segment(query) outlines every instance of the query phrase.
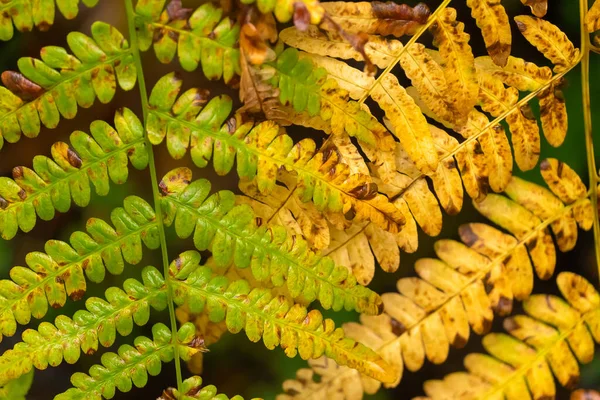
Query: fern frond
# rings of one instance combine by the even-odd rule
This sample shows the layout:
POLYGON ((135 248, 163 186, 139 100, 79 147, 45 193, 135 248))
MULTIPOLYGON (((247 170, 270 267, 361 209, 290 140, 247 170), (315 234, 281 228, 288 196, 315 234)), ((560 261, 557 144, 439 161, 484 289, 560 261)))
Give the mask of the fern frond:
POLYGON ((97 194, 103 196, 108 194, 111 181, 117 184, 126 182, 128 175, 128 161, 137 169, 145 169, 148 163, 148 155, 144 140, 144 131, 142 125, 133 112, 126 108, 115 113, 115 129, 103 121, 94 121, 90 126, 91 136, 81 131, 75 131, 70 138, 71 144, 56 142, 51 149, 52 159, 44 156, 36 156, 33 161, 33 170, 22 166, 13 168, 13 179, 0 177, 0 234, 3 239, 12 239, 20 228, 24 232, 28 232, 36 225, 36 216, 45 221, 53 219, 56 211, 66 213, 71 205, 71 199, 78 207, 85 207, 89 204, 91 192, 91 181, 97 194))
POLYGON ((43 321, 36 330, 28 329, 23 332, 22 340, 0 357, 0 382, 13 379, 29 371, 34 367, 43 371, 49 366, 56 367, 64 361, 72 365, 79 360, 81 352, 88 355, 96 353, 100 345, 107 348, 114 344, 117 335, 126 336, 131 333, 134 324, 141 326, 149 323, 150 307, 159 311, 167 308, 167 296, 162 275, 153 267, 145 267, 142 273, 143 283, 133 279, 127 279, 124 283, 124 290, 111 286, 105 293, 106 300, 94 297, 86 300, 86 310, 80 310, 75 313, 72 319, 64 315, 57 317, 54 324, 43 321))
POLYGON ((45 252, 32 252, 25 257, 28 268, 19 266, 12 268, 10 272, 11 280, 0 280, 0 330, 3 335, 10 336, 14 335, 18 324, 28 324, 31 318, 41 318, 46 314, 49 305, 54 308, 63 307, 67 296, 75 300, 81 299, 86 291, 86 278, 93 282, 101 282, 105 276, 105 269, 114 274, 120 274, 124 268, 124 261, 131 264, 136 264, 142 259, 142 242, 150 249, 159 248, 158 227, 152 207, 139 197, 131 196, 125 199, 123 208, 119 207, 112 211, 111 218, 114 228, 102 220, 93 218, 88 220, 86 228, 88 233, 76 232, 71 235, 70 244, 52 239, 45 244, 45 252))
POLYGON ((413 35, 427 20, 430 14, 430 10, 424 3, 420 3, 413 7, 403 4, 398 4, 390 1, 386 2, 360 2, 354 3, 339 1, 322 3, 322 6, 332 19, 343 29, 348 32, 384 35, 392 35, 397 37, 405 35, 413 35))
MULTIPOLYGON (((20 32, 30 32, 34 27, 41 31, 47 31, 54 24, 56 7, 66 19, 73 19, 78 15, 79 9, 79 0, 48 0, 44 1, 20 0, 6 0, 0 6, 0 40, 7 41, 13 37, 15 27, 20 32)), ((83 4, 87 7, 94 7, 98 2, 98 0, 83 0, 83 4)))
POLYGON ((316 310, 309 311, 301 305, 292 303, 283 296, 274 297, 269 289, 253 288, 244 280, 230 281, 224 276, 215 276, 209 267, 197 267, 201 256, 196 252, 185 252, 169 267, 174 289, 174 301, 179 305, 186 303, 191 313, 199 313, 206 309, 209 319, 214 322, 225 320, 228 330, 233 333, 238 333, 243 329, 250 340, 255 343, 262 339, 269 350, 281 345, 288 357, 295 357, 298 353, 303 359, 318 358, 325 354, 339 363, 359 370, 367 375, 383 381, 394 380, 394 371, 378 356, 368 348, 345 337, 341 328, 336 329, 333 321, 325 318, 316 310))
POLYGON ((254 126, 250 123, 243 124, 239 115, 226 121, 231 109, 232 100, 225 96, 216 97, 207 102, 204 92, 191 88, 178 98, 182 82, 173 74, 167 74, 155 86, 150 97, 150 107, 147 127, 151 143, 160 144, 166 136, 166 143, 170 153, 176 159, 183 157, 189 148, 192 159, 198 167, 205 167, 211 158, 217 175, 229 174, 237 158, 237 173, 243 179, 256 179, 260 192, 269 193, 275 186, 279 170, 283 169, 295 173, 299 183, 294 193, 302 202, 313 201, 318 210, 345 214, 348 220, 372 221, 385 230, 397 232, 404 222, 404 216, 386 197, 378 193, 368 175, 351 173, 349 166, 339 161, 338 155, 330 150, 317 152, 314 141, 307 139, 296 143, 275 124, 268 121, 254 126))
MULTIPOLYGON (((591 204, 585 191, 578 199, 567 203, 560 200, 559 188, 571 194, 581 194, 581 181, 568 166, 551 159, 542 163, 542 170, 549 185, 556 195, 540 186, 513 177, 506 191, 511 200, 503 196, 490 194, 481 203, 474 203, 485 215, 517 237, 503 233, 489 225, 478 223, 467 224, 460 227, 459 232, 464 243, 451 240, 438 240, 434 246, 438 259, 420 259, 415 266, 419 278, 403 278, 398 281, 398 293, 383 293, 384 314, 377 316, 361 316, 362 325, 345 325, 347 335, 370 346, 389 363, 401 371, 405 367, 412 372, 420 369, 426 358, 436 364, 444 362, 448 356, 449 346, 462 347, 468 342, 471 327, 476 334, 484 334, 490 329, 494 314, 506 315, 512 310, 512 298, 525 299, 531 294, 533 282, 533 265, 541 278, 548 279, 554 270, 555 249, 547 227, 552 228, 560 251, 570 251, 577 239, 577 229, 572 212, 578 207, 584 207, 585 222, 589 220, 591 204), (558 178, 557 171, 562 172, 562 167, 566 170, 558 178)), ((349 377, 352 371, 340 368, 338 372, 344 376, 330 376, 321 385, 333 387, 312 387, 325 393, 342 390, 338 385, 349 377)), ((373 392, 379 388, 379 384, 366 381, 362 390, 373 392)), ((399 380, 388 386, 397 386, 399 380)))
POLYGON ((235 200, 233 193, 226 191, 218 192, 207 198, 210 190, 210 183, 202 179, 191 183, 191 171, 186 168, 179 168, 172 171, 163 178, 160 184, 163 195, 161 200, 164 206, 165 222, 169 226, 174 224, 178 237, 187 238, 193 234, 194 244, 198 250, 210 249, 217 265, 225 266, 233 261, 238 268, 251 268, 254 277, 259 281, 270 280, 276 287, 286 284, 293 298, 302 295, 308 302, 318 298, 325 309, 351 309, 369 314, 381 313, 381 300, 377 294, 366 288, 357 284, 355 277, 344 267, 338 266, 328 257, 322 257, 309 250, 307 242, 296 236, 288 236, 284 227, 267 227, 261 226, 262 221, 257 221, 249 206, 234 206, 235 200))
POLYGON ((243 397, 237 395, 230 398, 223 394, 217 394, 217 389, 214 385, 210 385, 202 387, 202 378, 199 376, 193 376, 182 381, 182 389, 180 393, 176 388, 169 388, 163 391, 162 395, 156 400, 243 400, 243 397))
POLYGON ((510 335, 499 333, 489 334, 483 338, 483 345, 490 355, 474 353, 467 356, 464 361, 467 372, 452 373, 440 381, 427 381, 424 385, 424 389, 430 399, 479 399, 500 398, 506 396, 523 399, 538 398, 555 398, 556 390, 553 375, 562 386, 573 388, 579 379, 579 363, 584 364, 592 361, 594 353, 594 342, 600 342, 600 297, 592 285, 582 277, 570 272, 561 272, 557 279, 558 286, 566 301, 557 296, 536 294, 524 301, 523 306, 527 315, 518 315, 504 320, 504 327, 510 335))
POLYGON ((102 22, 96 22, 91 26, 92 38, 78 32, 72 32, 67 35, 67 41, 73 55, 68 54, 64 48, 53 46, 44 47, 41 51, 41 60, 29 57, 19 58, 18 65, 21 74, 6 70, 1 76, 6 87, 0 87, 0 148, 5 140, 10 143, 15 143, 21 138, 21 134, 31 138, 39 135, 41 124, 50 129, 57 127, 61 116, 67 119, 75 118, 78 106, 85 108, 91 107, 96 97, 102 103, 108 103, 115 95, 117 83, 124 90, 132 89, 136 81, 136 69, 127 40, 114 27, 102 22), (33 95, 21 89, 24 87, 34 90, 33 95))
POLYGON ((205 76, 210 79, 218 79, 222 77, 227 84, 235 75, 240 73, 239 49, 235 47, 239 37, 240 26, 227 17, 223 18, 223 11, 212 4, 208 3, 201 5, 188 16, 190 9, 173 9, 171 4, 178 4, 174 1, 165 7, 166 0, 138 0, 135 9, 135 25, 138 30, 139 46, 141 51, 146 51, 152 46, 159 62, 170 63, 174 58, 176 54, 183 69, 187 71, 193 71, 200 65, 205 76))
POLYGON ((55 400, 93 400, 114 397, 116 390, 123 392, 129 392, 134 386, 140 388, 146 385, 150 376, 157 376, 161 371, 162 363, 170 362, 174 357, 174 345, 179 346, 179 354, 182 359, 186 360, 199 351, 203 351, 202 340, 195 336, 193 324, 184 324, 178 331, 175 345, 172 341, 171 330, 161 322, 152 326, 153 340, 142 336, 135 338, 134 346, 126 345, 120 346, 117 353, 108 352, 102 355, 101 364, 92 366, 89 371, 89 375, 78 372, 72 375, 71 382, 74 387, 61 394, 55 396, 55 400))
POLYGON ((504 8, 499 0, 467 0, 467 5, 471 10, 471 14, 476 21, 478 26, 481 30, 487 50, 496 65, 505 66, 510 55, 512 38, 508 16, 504 8))

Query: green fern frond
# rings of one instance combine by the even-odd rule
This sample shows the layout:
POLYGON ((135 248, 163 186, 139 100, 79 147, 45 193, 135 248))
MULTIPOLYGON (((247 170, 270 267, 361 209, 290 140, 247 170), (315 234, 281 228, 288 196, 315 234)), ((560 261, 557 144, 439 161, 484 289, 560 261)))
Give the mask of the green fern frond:
POLYGON ((172 340, 171 330, 161 322, 152 327, 153 339, 151 340, 142 336, 135 338, 134 347, 127 345, 123 345, 119 347, 118 353, 109 352, 102 355, 101 364, 92 366, 89 371, 89 375, 78 372, 72 375, 71 382, 75 387, 54 397, 55 400, 97 400, 114 397, 116 390, 126 393, 130 391, 134 386, 140 388, 146 385, 150 376, 156 376, 160 373, 163 363, 170 362, 174 357, 174 346, 178 345, 180 358, 187 361, 193 354, 203 350, 201 339, 195 336, 195 329, 192 323, 185 324, 178 330, 175 345, 172 340))
POLYGON ((579 364, 592 362, 594 354, 594 342, 600 343, 600 297, 592 285, 582 277, 570 272, 561 272, 557 279, 558 286, 566 301, 557 296, 536 294, 524 301, 523 306, 527 315, 519 315, 505 319, 504 327, 510 335, 492 332, 483 338, 483 345, 490 355, 473 353, 465 357, 464 364, 468 371, 452 373, 440 381, 428 381, 423 385, 428 399, 496 399, 506 397, 524 399, 555 398, 556 390, 553 374, 561 385, 570 388, 574 388, 580 377, 579 364))
POLYGON ((268 350, 281 345, 288 357, 294 357, 298 354, 304 359, 317 358, 325 354, 339 363, 357 369, 367 375, 383 381, 393 380, 395 373, 378 355, 368 348, 345 337, 341 328, 336 329, 333 320, 325 319, 318 310, 309 311, 303 306, 291 303, 283 296, 273 296, 268 288, 252 288, 246 280, 238 280, 231 282, 225 276, 216 276, 209 267, 197 267, 201 256, 196 252, 185 252, 170 267, 170 273, 173 278, 174 300, 178 306, 186 303, 191 313, 199 313, 206 309, 209 319, 214 322, 225 320, 228 330, 233 333, 237 333, 244 329, 249 339, 254 343, 262 339, 268 350))
POLYGON ((344 267, 336 265, 331 258, 321 256, 309 250, 307 242, 302 238, 295 236, 289 236, 283 227, 264 227, 255 217, 250 207, 245 205, 235 206, 235 195, 228 191, 218 192, 209 197, 210 183, 202 178, 191 183, 192 173, 188 168, 179 168, 168 173, 161 181, 160 186, 163 193, 162 200, 166 225, 174 225, 178 236, 185 239, 193 234, 194 245, 199 250, 211 249, 216 265, 227 266, 232 262, 239 268, 246 268, 250 267, 255 278, 260 281, 270 280, 276 286, 287 285, 292 297, 302 296, 308 301, 319 300, 325 309, 339 310, 343 308, 370 314, 377 314, 381 312, 381 300, 377 294, 358 284, 355 277, 344 267))
POLYGON ((91 26, 92 38, 78 32, 72 32, 67 35, 67 41, 73 55, 68 54, 64 48, 53 46, 44 47, 41 51, 41 60, 29 57, 19 58, 18 65, 22 75, 15 72, 7 71, 2 74, 5 85, 9 81, 9 87, 0 87, 0 148, 5 138, 8 143, 15 143, 21 138, 21 134, 31 138, 35 137, 40 133, 41 124, 50 129, 57 127, 61 116, 69 120, 75 117, 78 106, 85 108, 91 107, 96 97, 102 103, 108 103, 115 95, 117 83, 124 90, 132 90, 136 81, 136 70, 128 43, 117 29, 103 22, 96 22, 91 26), (33 93, 22 91, 22 86, 31 89, 33 93))
POLYGON ((172 9, 172 3, 165 8, 165 0, 138 0, 135 9, 135 25, 138 30, 139 46, 141 51, 145 51, 152 46, 159 61, 163 63, 170 63, 177 53, 182 68, 188 71, 193 71, 201 64, 204 75, 210 79, 220 79, 222 76, 227 84, 235 75, 240 73, 239 50, 236 46, 239 36, 240 27, 227 17, 223 18, 223 11, 210 3, 202 4, 186 19, 187 10, 181 9, 172 9))
POLYGON ((64 315, 57 316, 55 323, 42 322, 36 330, 28 329, 24 331, 20 342, 0 356, 0 384, 26 373, 34 367, 43 371, 49 366, 56 367, 64 361, 70 364, 76 363, 80 357, 80 352, 89 355, 96 353, 100 345, 108 348, 115 342, 117 333, 122 336, 130 335, 134 324, 142 326, 148 323, 151 307, 159 311, 167 308, 167 296, 162 275, 153 267, 147 267, 142 272, 143 284, 134 279, 129 279, 124 282, 124 291, 116 287, 112 287, 106 290, 105 295, 107 301, 99 298, 93 297, 86 300, 86 310, 80 310, 75 313, 72 319, 64 315))
MULTIPOLYGON (((24 32, 28 32, 32 30, 34 26, 41 31, 47 31, 54 23, 56 6, 66 19, 73 19, 78 15, 79 9, 79 0, 45 0, 41 1, 25 0, 10 0, 2 2, 0 6, 0 40, 7 41, 13 37, 14 31, 13 25, 19 31, 24 32)), ((88 7, 94 7, 98 2, 98 0, 83 0, 83 4, 88 7)))
POLYGON ((202 387, 202 378, 199 376, 193 376, 182 381, 181 392, 180 392, 175 388, 169 388, 162 392, 164 393, 156 400, 244 400, 242 396, 237 395, 230 398, 224 394, 217 394, 217 389, 214 385, 210 385, 202 387))
POLYGON ((404 216, 385 196, 372 192, 375 187, 366 174, 352 174, 348 165, 342 163, 338 154, 331 149, 317 152, 314 141, 306 139, 296 143, 275 124, 269 121, 253 126, 251 122, 243 124, 239 115, 224 122, 230 113, 232 100, 225 96, 213 97, 207 104, 206 93, 198 89, 190 89, 178 97, 183 82, 172 73, 161 78, 152 90, 147 127, 150 143, 160 144, 165 138, 169 152, 175 159, 183 158, 189 147, 193 162, 199 167, 205 167, 212 158, 217 175, 224 175, 230 172, 237 157, 237 172, 240 177, 250 180, 256 178, 259 190, 264 193, 270 193, 275 186, 279 170, 283 168, 296 174, 299 183, 294 193, 303 202, 312 200, 320 211, 343 212, 348 219, 373 221, 383 229, 396 233, 404 221, 404 216))
POLYGON ((94 121, 90 126, 91 136, 81 131, 75 131, 70 138, 71 145, 60 141, 53 145, 51 151, 53 159, 43 156, 36 156, 33 161, 33 170, 22 166, 13 168, 13 179, 0 177, 0 235, 4 240, 12 239, 20 228, 24 232, 28 232, 36 225, 36 216, 45 221, 53 219, 56 211, 64 213, 68 211, 71 205, 71 199, 78 207, 86 207, 90 200, 92 182, 97 195, 104 196, 108 194, 111 181, 117 184, 126 182, 128 175, 128 160, 137 169, 145 169, 148 163, 148 154, 144 140, 144 131, 141 123, 131 110, 124 108, 116 113, 114 120, 116 129, 103 121, 94 121))
POLYGON ((139 197, 131 196, 124 200, 124 206, 112 210, 111 219, 115 229, 101 219, 89 219, 86 228, 88 233, 76 232, 71 235, 70 244, 52 239, 45 244, 45 252, 31 252, 26 257, 28 268, 19 266, 12 268, 10 272, 11 280, 0 280, 0 331, 3 335, 12 336, 16 332, 17 324, 28 324, 31 318, 41 318, 46 314, 49 305, 54 308, 63 307, 68 296, 75 300, 81 299, 86 290, 86 278, 93 282, 102 282, 105 277, 105 269, 114 274, 120 274, 124 268, 124 261, 130 264, 136 264, 142 259, 142 242, 150 249, 159 248, 158 227, 153 208, 139 197))

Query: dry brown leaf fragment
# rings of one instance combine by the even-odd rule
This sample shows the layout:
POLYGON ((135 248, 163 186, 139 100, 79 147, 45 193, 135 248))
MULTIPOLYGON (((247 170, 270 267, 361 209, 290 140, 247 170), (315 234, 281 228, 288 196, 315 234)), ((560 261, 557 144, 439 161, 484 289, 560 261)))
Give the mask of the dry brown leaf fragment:
POLYGON ((556 73, 563 72, 577 64, 580 54, 580 50, 576 49, 565 33, 561 31, 558 27, 547 21, 533 17, 527 16, 516 16, 515 20, 520 31, 529 42, 533 45, 548 59, 555 65, 554 70, 556 73))
POLYGON ((521 2, 525 5, 530 7, 532 14, 539 18, 543 18, 546 15, 548 7, 548 0, 521 0, 521 2))
POLYGON ((505 66, 511 51, 511 46, 512 38, 508 16, 500 0, 467 0, 467 5, 471 10, 473 18, 476 20, 477 26, 481 29, 487 50, 495 64, 501 66, 505 66))
POLYGON ((427 22, 430 12, 429 8, 423 3, 419 3, 415 7, 411 7, 405 4, 398 4, 391 1, 387 2, 381 2, 377 1, 369 2, 359 2, 355 3, 354 2, 328 2, 322 3, 323 8, 340 27, 348 32, 384 35, 393 35, 397 37, 405 35, 413 35, 421 26, 427 22))
POLYGON ((453 95, 448 99, 454 103, 453 108, 459 112, 457 119, 464 122, 477 100, 478 94, 478 87, 475 72, 473 53, 469 43, 470 36, 464 32, 464 24, 456 20, 456 10, 452 8, 446 8, 439 14, 435 23, 429 27, 434 37, 434 43, 439 49, 440 55, 443 60, 443 65, 446 75, 446 81, 449 89, 448 93, 453 95))

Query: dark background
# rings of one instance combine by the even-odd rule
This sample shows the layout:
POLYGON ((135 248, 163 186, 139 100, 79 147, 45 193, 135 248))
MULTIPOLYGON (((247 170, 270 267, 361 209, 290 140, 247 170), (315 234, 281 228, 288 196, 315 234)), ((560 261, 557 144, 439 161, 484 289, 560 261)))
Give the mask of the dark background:
MULTIPOLYGON (((300 358, 288 359, 280 349, 269 351, 260 343, 252 344, 243 333, 236 335, 227 334, 218 343, 211 346, 205 360, 203 377, 205 384, 213 384, 229 396, 240 394, 247 398, 258 396, 271 399, 281 391, 281 382, 294 376, 297 369, 307 365, 300 358)), ((27 252, 43 250, 45 240, 56 239, 67 241, 71 232, 84 229, 86 220, 92 216, 109 220, 110 211, 121 204, 126 195, 137 194, 148 200, 152 199, 149 172, 131 169, 127 185, 112 185, 108 196, 101 198, 93 193, 91 204, 84 209, 73 206, 68 213, 60 214, 51 222, 38 221, 34 230, 26 235, 21 232, 11 241, 0 241, 0 278, 5 279, 11 266, 23 265, 27 252)), ((131 108, 141 117, 137 87, 129 92, 118 91, 115 99, 108 105, 95 104, 91 109, 80 109, 74 120, 61 120, 58 128, 51 130, 44 128, 35 140, 24 138, 16 144, 6 144, 0 153, 0 176, 10 176, 11 169, 18 165, 31 166, 31 160, 38 154, 50 156, 50 146, 57 141, 68 141, 69 134, 75 130, 88 131, 89 123, 98 118, 111 122, 116 108, 124 106, 131 108)), ((26 56, 39 57, 39 49, 46 45, 66 46, 66 33, 76 30, 89 34, 91 22, 100 20, 114 24, 127 37, 127 31, 124 4, 117 0, 103 0, 95 9, 84 9, 75 21, 66 21, 57 11, 56 24, 49 32, 17 33, 9 43, 0 43, 0 70, 16 70, 17 57, 26 56)), ((580 67, 567 74, 567 85, 564 90, 569 114, 569 132, 562 148, 552 148, 542 138, 542 157, 556 157, 568 163, 587 182, 587 170, 582 115, 580 67)), ((427 362, 418 373, 405 372, 401 384, 393 391, 381 390, 373 399, 406 399, 422 394, 422 384, 426 379, 441 378, 447 373, 463 370, 462 359, 468 352, 482 351, 481 338, 472 333, 467 349, 451 350, 449 360, 439 367, 427 362)), ((69 378, 74 371, 87 371, 92 364, 99 361, 100 351, 94 357, 82 356, 76 366, 64 364, 58 367, 36 372, 33 387, 27 398, 34 400, 49 399, 70 387, 69 378)), ((577 248, 566 254, 559 254, 557 271, 572 270, 598 284, 598 276, 594 258, 592 234, 580 232, 577 248)), ((432 245, 435 240, 420 232, 420 245, 416 254, 401 253, 401 266, 395 274, 388 274, 378 269, 370 287, 380 293, 395 291, 395 281, 401 277, 414 275, 413 264, 418 258, 434 256, 432 245)), ((560 27, 579 46, 579 11, 577 1, 550 1, 547 19, 560 27)), ((108 286, 120 286, 126 277, 140 278, 141 267, 152 264, 162 270, 160 252, 145 250, 145 259, 138 266, 129 266, 121 276, 108 275, 102 284, 88 283, 87 296, 102 296, 108 286)), ((147 386, 125 394, 118 392, 116 398, 156 398, 165 387, 176 385, 173 363, 164 366, 161 375, 150 379, 147 386)), ((444 215, 444 228, 439 238, 458 238, 457 229, 461 223, 485 220, 474 210, 466 194, 463 212, 456 216, 444 215)), ((197 86, 209 89, 213 95, 226 93, 237 101, 237 92, 220 82, 208 82, 198 70, 192 73, 183 73, 185 87, 197 86)), ((177 63, 162 65, 156 61, 153 52, 149 50, 143 58, 148 91, 162 75, 174 69, 183 72, 177 63)), ((482 38, 463 1, 456 0, 450 4, 459 10, 459 20, 466 23, 476 57, 485 54, 482 38)), ((513 54, 543 66, 549 63, 519 33, 513 24, 513 54)), ((202 170, 193 167, 195 178, 206 177, 212 181, 214 189, 236 189, 237 177, 233 174, 218 179, 210 167, 202 170)), ((163 145, 154 148, 159 177, 174 167, 186 165, 192 167, 188 157, 176 162, 170 158, 163 145)), ((600 389, 600 361, 597 357, 592 363, 582 367, 581 387, 600 389)), ((599 56, 592 54, 591 71, 592 113, 599 111, 597 98, 600 93, 599 56)), ((136 335, 150 336, 150 326, 159 320, 168 324, 168 314, 154 312, 148 325, 135 330, 133 334, 125 338, 117 338, 117 344, 131 343, 136 335)), ((191 242, 177 240, 169 228, 169 258, 173 258, 182 251, 193 248, 191 242)), ((83 301, 75 302, 69 300, 63 309, 50 311, 44 320, 53 321, 58 312, 68 315, 85 306, 83 301)), ((531 12, 517 0, 503 0, 510 17, 531 12)), ((319 144, 325 136, 320 132, 291 127, 287 130, 293 137, 312 136, 319 144)), ((556 285, 553 279, 546 282, 536 282, 534 293, 556 293, 556 285)), ((338 323, 357 320, 358 314, 344 312, 336 313, 324 312, 338 323)), ((539 183, 543 182, 537 168, 527 173, 521 173, 515 165, 514 174, 539 183)), ((11 348, 19 337, 20 333, 0 343, 0 352, 11 348)), ((197 7, 200 1, 184 1, 184 7, 197 7)), ((494 331, 501 331, 501 318, 496 318, 494 331)), ((426 1, 433 11, 440 1, 426 1)), ((567 391, 560 391, 558 399, 568 399, 567 391)), ((34 320, 26 328, 36 328, 40 322, 34 320)), ((422 40, 426 45, 431 39, 426 32, 422 40)), ((532 104, 537 115, 538 107, 535 99, 532 104)), ((190 376, 184 365, 184 376, 190 376)), ((402 74, 396 66, 395 73, 402 74)), ((116 351, 116 345, 108 350, 116 351)))

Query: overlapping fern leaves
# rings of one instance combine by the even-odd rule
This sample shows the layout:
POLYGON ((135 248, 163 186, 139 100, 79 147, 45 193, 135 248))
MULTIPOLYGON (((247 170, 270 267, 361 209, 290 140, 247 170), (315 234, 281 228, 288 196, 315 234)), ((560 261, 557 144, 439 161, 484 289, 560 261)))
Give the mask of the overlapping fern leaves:
MULTIPOLYGON (((598 292, 583 278, 571 273, 558 274, 558 284, 568 304, 556 297, 532 295, 534 275, 549 280, 556 270, 556 252, 574 248, 579 228, 600 234, 589 106, 585 111, 590 190, 570 167, 556 159, 545 159, 539 167, 550 190, 513 176, 513 159, 522 171, 536 168, 543 147, 537 120, 527 102, 537 96, 543 133, 550 146, 561 146, 569 127, 561 85, 563 76, 583 59, 583 76, 589 78, 589 40, 578 50, 559 28, 543 19, 547 2, 521 0, 535 16, 516 16, 517 30, 553 64, 553 69, 511 56, 512 40, 509 17, 499 1, 466 0, 489 55, 475 57, 466 28, 447 0, 432 12, 424 3, 411 7, 390 2, 245 1, 239 6, 204 4, 192 11, 177 0, 125 0, 129 39, 105 22, 92 23, 90 37, 75 31, 66 36, 70 51, 52 45, 42 49, 40 59, 20 58, 18 71, 4 71, 0 91, 0 147, 57 127, 61 118, 73 119, 79 108, 112 101, 118 86, 127 91, 139 85, 141 115, 123 107, 115 114, 114 125, 94 120, 88 134, 76 130, 68 143, 54 143, 50 157, 36 156, 31 167, 14 167, 13 178, 0 177, 0 236, 7 240, 76 206, 87 207, 93 190, 102 196, 127 180, 129 167, 149 169, 154 204, 132 195, 110 213, 112 224, 93 218, 67 241, 48 240, 43 252, 32 252, 0 282, 0 334, 13 337, 22 326, 73 300, 84 298, 87 287, 142 261, 143 248, 160 249, 163 268, 144 267, 141 281, 130 279, 106 291, 105 298, 87 298, 84 309, 22 331, 22 341, 0 356, 0 390, 18 398, 26 389, 31 371, 79 361, 82 354, 92 354, 149 322, 150 312, 168 309, 171 325, 154 324, 151 339, 142 336, 103 357, 87 374, 75 373, 71 388, 56 399, 100 399, 143 386, 161 370, 161 363, 175 361, 177 388, 166 389, 160 399, 227 398, 194 376, 184 381, 179 361, 191 361, 191 370, 201 370, 201 353, 224 333, 244 330, 248 339, 312 361, 284 386, 284 398, 357 398, 400 383, 404 368, 415 372, 428 360, 438 365, 447 359, 450 346, 462 348, 473 332, 487 334, 495 315, 510 315, 515 300, 522 301, 527 315, 504 320, 510 335, 489 334, 482 340, 491 356, 471 355, 464 360, 469 373, 456 373, 424 386, 429 398, 553 398, 555 391, 550 368, 564 387, 578 379, 578 364, 589 361, 597 340, 598 292), (461 241, 439 239, 434 246, 438 258, 422 259, 414 265, 418 277, 399 279, 396 292, 379 295, 366 287, 378 264, 389 273, 399 268, 401 251, 414 253, 418 246, 418 227, 430 237, 441 233, 443 216, 459 214, 465 201, 463 185, 476 210, 503 230, 481 223, 464 224, 459 230, 461 241), (148 96, 140 53, 152 48, 160 63, 178 62, 184 71, 202 70, 203 76, 240 88, 241 105, 232 116, 233 100, 195 87, 182 93, 183 79, 174 72, 161 77, 148 96), (164 143, 174 160, 189 156, 199 170, 211 164, 219 177, 236 171, 242 196, 226 190, 211 194, 208 180, 193 180, 190 168, 175 168, 159 180, 152 147, 164 143), (197 250, 185 252, 169 263, 166 228, 212 256, 202 267, 197 250), (317 299, 324 309, 360 311, 360 321, 340 328, 309 305, 317 299), (327 140, 295 139, 283 127, 296 124, 325 132, 327 140), (427 31, 433 36, 433 49, 417 42, 427 31), (277 22, 294 24, 278 32, 277 22), (355 68, 354 61, 364 61, 365 71, 355 68)), ((76 17, 78 1, 23 1, 0 4, 0 40, 10 40, 14 30, 47 29, 53 24, 56 6, 66 18, 76 17)), ((596 5, 583 20, 590 31, 599 27, 596 5)))

